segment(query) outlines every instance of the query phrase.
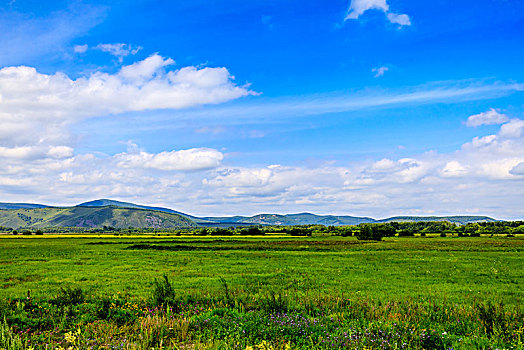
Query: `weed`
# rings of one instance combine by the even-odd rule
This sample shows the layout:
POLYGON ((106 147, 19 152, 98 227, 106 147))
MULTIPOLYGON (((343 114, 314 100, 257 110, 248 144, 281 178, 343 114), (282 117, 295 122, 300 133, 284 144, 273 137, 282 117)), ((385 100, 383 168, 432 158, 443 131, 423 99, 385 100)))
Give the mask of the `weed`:
POLYGON ((77 305, 83 303, 85 299, 85 295, 83 290, 79 287, 71 288, 73 287, 62 287, 57 295, 53 301, 53 303, 59 306, 66 306, 77 305))
POLYGON ((11 329, 7 323, 5 317, 0 324, 0 349, 11 350, 23 350, 24 348, 23 344, 19 336, 13 333, 11 329))
POLYGON ((164 307, 168 305, 175 306, 178 304, 177 301, 175 289, 171 282, 169 281, 168 277, 165 273, 162 279, 154 279, 153 284, 153 288, 152 299, 153 305, 158 306, 164 306, 164 307))

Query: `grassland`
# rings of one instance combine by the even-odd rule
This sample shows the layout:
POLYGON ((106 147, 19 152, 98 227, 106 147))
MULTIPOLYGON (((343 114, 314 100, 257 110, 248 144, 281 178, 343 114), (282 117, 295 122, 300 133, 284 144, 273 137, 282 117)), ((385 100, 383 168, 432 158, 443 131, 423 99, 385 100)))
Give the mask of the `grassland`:
POLYGON ((469 349, 522 348, 524 326, 522 300, 524 261, 524 238, 488 237, 469 238, 445 237, 387 238, 380 242, 363 242, 351 237, 292 237, 286 236, 256 237, 124 236, 44 236, 22 237, 4 236, 0 238, 1 314, 26 347, 121 348, 286 348, 469 349))

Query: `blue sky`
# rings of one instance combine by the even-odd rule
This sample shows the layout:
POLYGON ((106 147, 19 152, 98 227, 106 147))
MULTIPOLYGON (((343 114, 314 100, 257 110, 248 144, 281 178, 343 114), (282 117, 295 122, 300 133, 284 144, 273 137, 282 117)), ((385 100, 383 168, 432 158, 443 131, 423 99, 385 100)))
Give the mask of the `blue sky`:
POLYGON ((0 159, 5 165, 0 174, 0 198, 4 201, 25 201, 67 205, 102 197, 164 206, 198 215, 310 212, 384 217, 390 215, 484 214, 502 218, 524 218, 524 2, 502 0, 421 2, 408 0, 266 1, 50 1, 16 0, 0 2, 0 159))

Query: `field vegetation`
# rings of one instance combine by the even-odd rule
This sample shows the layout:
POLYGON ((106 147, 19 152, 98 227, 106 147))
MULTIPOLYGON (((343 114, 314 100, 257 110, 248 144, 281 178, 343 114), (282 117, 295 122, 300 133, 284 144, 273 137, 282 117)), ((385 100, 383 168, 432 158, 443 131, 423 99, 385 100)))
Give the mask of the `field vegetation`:
POLYGON ((500 233, 486 233, 488 224, 465 225, 457 233, 455 225, 444 224, 438 230, 430 223, 393 223, 385 225, 337 227, 275 227, 272 233, 266 227, 227 229, 196 229, 144 234, 114 230, 109 234, 87 232, 77 235, 55 235, 5 234, 0 239, 0 349, 334 349, 523 349, 524 311, 522 306, 524 237, 513 231, 519 224, 506 225, 500 233), (362 237, 363 232, 377 237, 362 237))

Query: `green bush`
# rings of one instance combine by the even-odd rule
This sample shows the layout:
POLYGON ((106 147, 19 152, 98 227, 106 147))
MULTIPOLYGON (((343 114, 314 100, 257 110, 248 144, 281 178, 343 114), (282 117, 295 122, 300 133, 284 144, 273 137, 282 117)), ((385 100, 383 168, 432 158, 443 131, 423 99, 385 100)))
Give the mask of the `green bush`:
POLYGON ((167 275, 165 273, 162 279, 154 279, 153 284, 152 301, 155 306, 168 306, 166 305, 175 306, 178 304, 177 302, 175 289, 172 284, 169 280, 167 275))
POLYGON ((75 288, 67 287, 65 288, 61 288, 58 294, 52 302, 54 304, 58 306, 64 306, 77 305, 83 303, 85 299, 84 291, 79 287, 75 288))
POLYGON ((398 236, 401 237, 413 237, 414 235, 415 234, 411 231, 407 230, 401 230, 398 232, 398 236))

